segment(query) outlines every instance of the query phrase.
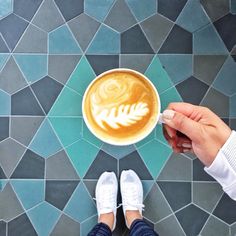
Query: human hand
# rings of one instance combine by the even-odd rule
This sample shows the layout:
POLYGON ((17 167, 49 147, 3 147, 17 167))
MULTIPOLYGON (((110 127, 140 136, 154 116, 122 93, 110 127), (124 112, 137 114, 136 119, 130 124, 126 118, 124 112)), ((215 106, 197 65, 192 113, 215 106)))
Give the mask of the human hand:
POLYGON ((224 144, 231 134, 231 130, 219 117, 206 107, 197 106, 187 103, 170 103, 166 110, 163 113, 163 119, 165 123, 163 126, 163 131, 164 135, 168 142, 172 147, 175 152, 185 152, 192 151, 200 160, 205 166, 210 166, 214 160, 219 150, 224 144), (185 135, 178 135, 179 131, 180 132, 185 135))

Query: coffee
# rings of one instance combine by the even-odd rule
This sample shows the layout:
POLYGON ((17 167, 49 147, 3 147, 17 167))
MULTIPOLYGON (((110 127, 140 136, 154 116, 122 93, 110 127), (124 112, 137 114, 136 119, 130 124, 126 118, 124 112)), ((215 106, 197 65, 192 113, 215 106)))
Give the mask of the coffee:
POLYGON ((131 70, 126 70, 118 69, 109 71, 103 74, 93 81, 86 91, 83 102, 83 113, 86 123, 92 132, 98 137, 104 141, 113 144, 121 145, 133 143, 140 139, 152 130, 156 123, 158 118, 157 117, 160 108, 159 99, 156 91, 153 85, 142 75, 131 70))

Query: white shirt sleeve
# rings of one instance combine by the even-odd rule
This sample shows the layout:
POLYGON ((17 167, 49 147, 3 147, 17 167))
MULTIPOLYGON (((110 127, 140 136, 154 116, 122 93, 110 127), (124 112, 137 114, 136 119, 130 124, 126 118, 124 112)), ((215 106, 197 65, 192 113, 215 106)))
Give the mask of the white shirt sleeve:
POLYGON ((205 171, 219 182, 223 189, 232 199, 236 201, 236 132, 232 131, 231 135, 223 146, 219 151, 215 159, 212 164, 208 167, 203 168, 205 171))

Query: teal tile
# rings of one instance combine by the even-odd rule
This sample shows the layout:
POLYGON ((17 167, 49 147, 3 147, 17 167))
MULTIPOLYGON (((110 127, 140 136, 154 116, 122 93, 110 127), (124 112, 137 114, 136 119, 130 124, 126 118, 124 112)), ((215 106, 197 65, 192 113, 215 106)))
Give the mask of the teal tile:
POLYGON ((157 11, 157 1, 155 0, 149 0, 148 3, 148 5, 146 1, 134 0, 126 0, 127 3, 130 8, 130 9, 138 21, 141 21, 156 13, 157 11))
POLYGON ((39 236, 48 236, 52 230, 55 224, 58 220, 60 216, 60 211, 48 203, 46 202, 44 202, 39 205, 31 210, 27 212, 27 214, 31 221, 35 229, 39 236))
POLYGON ((45 181, 43 180, 11 180, 11 184, 18 198, 21 202, 25 209, 26 210, 27 210, 40 203, 44 201, 45 195, 44 188, 45 190, 45 181))
POLYGON ((92 199, 84 184, 81 182, 77 187, 67 205, 64 211, 67 214, 75 220, 79 222, 81 222, 92 216, 96 214, 97 212, 94 201, 92 199))
POLYGON ((138 149, 138 151, 146 165, 153 178, 156 179, 160 172, 162 168, 165 164, 169 157, 172 152, 171 148, 168 147, 160 142, 156 140, 154 140, 150 142, 138 149))
POLYGON ((4 17, 11 13, 13 10, 13 5, 12 0, 0 0, 0 18, 4 17))
POLYGON ((73 144, 66 149, 66 151, 74 167, 78 173, 80 177, 83 177, 86 173, 91 164, 95 158, 99 150, 99 149, 91 144, 84 140, 79 140, 79 141, 73 144))
POLYGON ((64 25, 49 33, 49 53, 52 54, 81 54, 82 52, 77 42, 73 36, 71 32, 66 25, 64 25))
POLYGON ((103 21, 108 14, 108 13, 112 6, 115 0, 85 0, 84 3, 84 12, 94 18, 98 20, 99 21, 103 21))
POLYGON ((14 55, 14 57, 16 61, 19 66, 25 77, 29 83, 34 82, 42 78, 47 75, 47 64, 48 62, 47 57, 48 59, 47 55, 25 55, 17 54, 19 55, 14 55))
POLYGON ((173 83, 176 84, 190 77, 193 73, 193 55, 181 54, 168 55, 164 54, 158 56, 161 62, 169 76, 173 83))
POLYGON ((9 95, 3 91, 1 89, 0 92, 0 105, 1 103, 0 110, 0 115, 6 116, 4 115, 10 115, 11 105, 11 100, 10 95, 9 95))
POLYGON ((139 142, 134 145, 137 147, 137 148, 142 146, 151 141, 155 138, 155 130, 153 130, 148 136, 139 142))
POLYGON ((87 54, 116 54, 120 53, 120 34, 104 25, 102 25, 99 29, 87 51, 87 54))
POLYGON ((29 147, 31 150, 35 152, 41 156, 45 158, 47 158, 62 149, 61 145, 52 128, 48 120, 46 119, 45 119, 33 139, 32 142, 29 147))
POLYGON ((155 139, 156 139, 162 142, 167 145, 169 145, 165 138, 163 134, 163 129, 162 125, 157 125, 155 129, 155 139))
POLYGON ((90 83, 96 76, 91 66, 87 60, 86 57, 82 57, 82 58, 77 66, 71 75, 66 85, 71 88, 78 92, 79 94, 83 95, 86 89, 90 83))
POLYGON ((71 88, 64 87, 61 93, 58 98, 55 102, 49 113, 49 116, 82 116, 82 97, 76 92, 70 89, 71 88))
POLYGON ((9 59, 10 55, 11 54, 0 54, 0 72, 8 59, 9 59))
POLYGON ((236 115, 236 94, 230 98, 230 117, 234 117, 235 119, 236 115))
POLYGON ((148 194, 150 191, 155 181, 153 180, 141 180, 143 188, 143 198, 145 199, 148 194))
POLYGON ((83 222, 80 226, 80 232, 81 236, 85 236, 88 235, 88 234, 97 223, 98 219, 97 219, 98 217, 96 216, 98 215, 94 216, 83 222))
POLYGON ((65 147, 79 140, 82 136, 82 118, 70 117, 50 117, 49 119, 58 137, 63 145, 63 147, 65 147))

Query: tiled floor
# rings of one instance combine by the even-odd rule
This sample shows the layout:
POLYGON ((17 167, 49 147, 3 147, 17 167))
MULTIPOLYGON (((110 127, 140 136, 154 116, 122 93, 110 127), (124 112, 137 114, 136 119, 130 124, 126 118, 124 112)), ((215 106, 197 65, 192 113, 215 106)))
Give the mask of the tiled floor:
MULTIPOLYGON (((126 147, 115 147, 101 142, 90 133, 83 121, 81 110, 81 102, 84 91, 97 74, 109 69, 119 67, 133 68, 145 74, 152 80, 160 94, 163 109, 172 101, 185 101, 210 107, 214 111, 232 128, 236 129, 236 0, 230 0, 127 0, 0 0, 0 236, 48 236, 68 236, 85 235, 97 221, 95 204, 93 200, 96 182, 100 174, 106 170, 114 171, 118 176, 123 169, 133 168, 142 179, 145 196, 145 206, 144 217, 162 236, 183 235, 221 236, 236 235, 236 204, 225 195, 218 184, 203 171, 203 165, 192 155, 174 155, 163 137, 161 127, 157 126, 149 137, 137 144, 126 147)), ((118 224, 114 235, 127 234, 122 217, 122 210, 118 209, 118 224)))

